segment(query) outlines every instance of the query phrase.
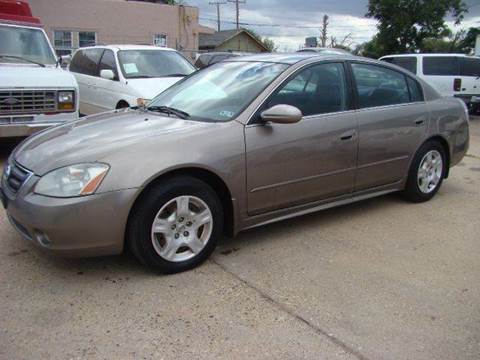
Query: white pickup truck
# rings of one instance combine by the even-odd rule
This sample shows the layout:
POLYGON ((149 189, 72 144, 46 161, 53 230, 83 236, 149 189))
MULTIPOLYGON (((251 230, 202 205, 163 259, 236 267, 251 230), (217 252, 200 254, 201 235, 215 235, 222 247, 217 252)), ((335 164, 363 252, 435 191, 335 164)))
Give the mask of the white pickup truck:
MULTIPOLYGON (((0 137, 24 137, 50 126, 78 118, 78 110, 79 98, 78 85, 73 75, 62 69, 46 34, 40 25, 38 19, 31 17, 33 23, 13 21, 17 16, 13 14, 3 14, 0 8, 0 137)), ((20 14, 19 18, 28 20, 30 18, 24 14, 20 14)), ((24 6, 25 1, 17 1, 24 6)))

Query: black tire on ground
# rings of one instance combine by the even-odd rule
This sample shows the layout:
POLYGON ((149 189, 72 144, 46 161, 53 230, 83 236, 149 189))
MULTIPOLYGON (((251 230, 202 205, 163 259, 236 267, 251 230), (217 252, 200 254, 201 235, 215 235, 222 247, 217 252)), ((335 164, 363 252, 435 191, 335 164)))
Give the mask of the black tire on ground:
POLYGON ((472 106, 471 114, 474 115, 480 115, 480 104, 477 103, 472 106))
POLYGON ((425 202, 433 198, 440 188, 445 177, 448 164, 447 162, 447 158, 444 147, 438 141, 430 140, 423 144, 416 153, 410 167, 408 177, 404 191, 402 192, 402 196, 407 200, 416 203, 425 202), (420 190, 417 179, 419 166, 424 156, 431 150, 436 150, 441 154, 443 166, 440 180, 436 187, 430 193, 425 193, 420 190))
POLYGON ((117 104, 116 109, 121 109, 130 107, 128 103, 122 100, 123 101, 121 101, 117 104))
POLYGON ((132 210, 127 227, 126 238, 127 245, 137 259, 143 264, 164 273, 175 273, 192 269, 206 260, 214 250, 223 232, 223 211, 221 203, 217 195, 209 185, 199 179, 188 176, 174 176, 159 182, 142 194, 132 210), (153 220, 162 207, 174 198, 184 195, 194 196, 202 200, 210 209, 213 219, 213 223, 211 235, 203 249, 192 258, 180 262, 168 261, 158 254, 153 245, 151 232, 153 220))

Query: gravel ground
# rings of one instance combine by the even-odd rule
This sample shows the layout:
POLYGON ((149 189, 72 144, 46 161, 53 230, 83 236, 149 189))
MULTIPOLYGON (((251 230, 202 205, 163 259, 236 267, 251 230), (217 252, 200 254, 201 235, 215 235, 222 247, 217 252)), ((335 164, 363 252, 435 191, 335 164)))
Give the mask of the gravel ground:
MULTIPOLYGON (((425 204, 409 204, 392 195, 318 213, 248 231, 235 238, 224 241, 208 262, 193 271, 171 276, 160 276, 147 271, 128 255, 90 259, 65 260, 47 256, 19 237, 8 223, 4 211, 0 210, 0 359, 7 359, 247 359, 480 359, 480 216, 480 117, 471 120, 471 145, 469 154, 459 166, 455 167, 435 199, 425 204)), ((14 141, 1 147, 0 157, 5 160, 14 145, 14 141)))

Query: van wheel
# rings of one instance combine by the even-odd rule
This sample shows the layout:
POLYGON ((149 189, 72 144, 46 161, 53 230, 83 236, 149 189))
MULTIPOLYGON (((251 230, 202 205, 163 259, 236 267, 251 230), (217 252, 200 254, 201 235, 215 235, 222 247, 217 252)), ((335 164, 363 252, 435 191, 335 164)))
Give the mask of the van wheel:
POLYGON ((132 211, 127 231, 127 242, 132 252, 143 264, 154 268, 163 273, 174 273, 184 271, 197 266, 207 259, 214 250, 223 230, 223 212, 220 200, 212 188, 202 181, 193 177, 183 176, 170 178, 157 184, 142 195, 139 202, 132 211))
POLYGON ((438 191, 442 183, 445 176, 447 164, 445 150, 441 144, 436 141, 428 141, 420 147, 415 156, 410 168, 406 186, 403 195, 407 200, 418 203, 430 200, 438 191))

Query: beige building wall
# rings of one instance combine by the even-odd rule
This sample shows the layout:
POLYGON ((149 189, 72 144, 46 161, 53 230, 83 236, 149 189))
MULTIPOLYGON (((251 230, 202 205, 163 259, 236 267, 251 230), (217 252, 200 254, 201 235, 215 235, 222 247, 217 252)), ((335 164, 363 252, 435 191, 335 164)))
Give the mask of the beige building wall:
POLYGON ((72 42, 78 45, 78 31, 95 31, 97 44, 148 44, 152 45, 155 34, 165 34, 167 38, 167 46, 176 49, 181 50, 187 55, 191 55, 198 50, 198 8, 187 6, 179 6, 120 0, 29 0, 33 15, 40 18, 54 46, 54 30, 65 30, 72 31, 72 42))

